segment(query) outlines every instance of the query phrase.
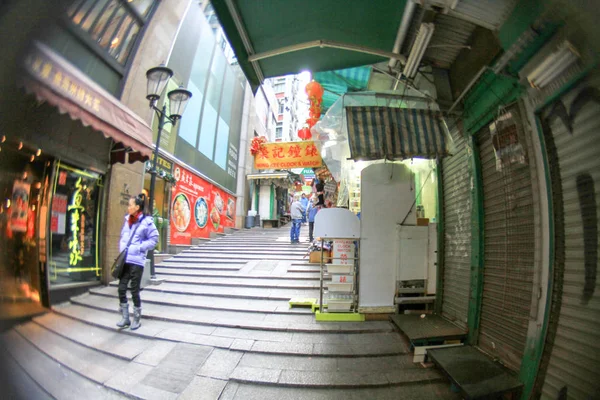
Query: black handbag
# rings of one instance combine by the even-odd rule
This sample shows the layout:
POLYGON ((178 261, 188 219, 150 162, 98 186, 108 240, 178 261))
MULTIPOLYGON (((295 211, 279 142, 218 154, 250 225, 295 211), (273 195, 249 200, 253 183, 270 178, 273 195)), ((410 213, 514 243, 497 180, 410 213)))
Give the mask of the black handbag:
POLYGON ((139 221, 131 235, 127 244, 125 248, 117 257, 113 263, 111 267, 111 273, 112 277, 116 279, 120 279, 123 272, 123 268, 125 264, 128 249, 135 234, 140 224, 143 219, 143 216, 139 221))

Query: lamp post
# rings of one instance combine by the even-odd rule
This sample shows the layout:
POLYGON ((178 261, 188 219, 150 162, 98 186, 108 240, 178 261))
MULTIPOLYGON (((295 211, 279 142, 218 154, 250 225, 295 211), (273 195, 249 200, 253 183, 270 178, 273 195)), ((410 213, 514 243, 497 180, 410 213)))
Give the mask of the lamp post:
MULTIPOLYGON (((149 198, 149 212, 152 217, 153 212, 157 169, 156 169, 162 131, 165 125, 169 123, 174 126, 182 116, 188 101, 192 97, 192 93, 186 90, 182 87, 169 92, 167 96, 169 100, 169 116, 167 112, 166 100, 161 110, 156 105, 169 80, 173 75, 173 71, 163 65, 160 66, 149 69, 146 74, 147 78, 147 97, 151 108, 157 113, 159 120, 156 144, 153 156, 152 168, 149 172, 151 176, 149 198)), ((150 252, 151 270, 151 280, 156 280, 154 257, 154 251, 150 252)))

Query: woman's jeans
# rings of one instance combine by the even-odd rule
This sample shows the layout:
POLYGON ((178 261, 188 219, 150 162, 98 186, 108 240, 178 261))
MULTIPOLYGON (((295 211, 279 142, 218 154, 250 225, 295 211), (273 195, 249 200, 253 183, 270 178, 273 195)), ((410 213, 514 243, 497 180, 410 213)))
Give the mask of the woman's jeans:
POLYGON ((140 285, 143 273, 143 268, 142 266, 126 263, 124 266, 122 275, 120 279, 118 289, 119 299, 121 304, 127 304, 126 290, 127 291, 129 281, 131 281, 131 291, 133 302, 135 307, 141 307, 140 290, 140 285))

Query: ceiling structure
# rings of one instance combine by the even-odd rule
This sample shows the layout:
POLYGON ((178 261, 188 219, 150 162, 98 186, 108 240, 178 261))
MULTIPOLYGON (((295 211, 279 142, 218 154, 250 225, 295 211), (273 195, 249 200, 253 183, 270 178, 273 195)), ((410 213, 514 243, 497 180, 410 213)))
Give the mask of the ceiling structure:
POLYGON ((342 3, 331 0, 261 0, 213 0, 214 9, 233 48, 242 69, 255 91, 265 78, 298 73, 304 70, 315 72, 338 70, 374 64, 396 59, 401 63, 390 63, 393 68, 388 69, 392 76, 401 72, 415 40, 421 23, 434 23, 434 32, 420 65, 449 70, 464 49, 468 51, 477 27, 497 31, 511 14, 517 0, 372 0, 368 1, 350 0, 342 3), (408 2, 415 3, 407 21, 402 21, 408 2), (401 46, 394 51, 399 30, 404 30, 401 46))

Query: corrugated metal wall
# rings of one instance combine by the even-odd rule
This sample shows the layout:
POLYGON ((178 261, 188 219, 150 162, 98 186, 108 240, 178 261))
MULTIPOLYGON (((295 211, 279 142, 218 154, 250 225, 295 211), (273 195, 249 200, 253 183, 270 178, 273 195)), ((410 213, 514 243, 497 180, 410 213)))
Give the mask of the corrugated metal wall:
POLYGON ((458 55, 469 42, 476 25, 470 22, 444 14, 437 14, 434 21, 435 29, 428 47, 423 58, 433 61, 438 67, 448 69, 456 59, 458 55))
POLYGON ((489 29, 495 30, 499 29, 508 18, 518 0, 460 0, 457 5, 451 13, 451 15, 455 15, 464 18, 489 29))
POLYGON ((600 227, 598 212, 600 201, 600 104, 590 96, 581 95, 574 108, 574 101, 586 87, 588 91, 600 89, 600 75, 596 75, 586 83, 568 93, 561 99, 550 107, 563 106, 571 121, 558 118, 557 107, 548 124, 551 134, 546 132, 547 147, 555 146, 556 158, 550 157, 551 168, 557 169, 561 184, 553 186, 562 192, 562 204, 554 204, 562 221, 556 221, 556 243, 560 243, 561 260, 555 280, 562 283, 562 295, 554 302, 559 302, 560 310, 555 330, 549 329, 549 337, 546 344, 544 358, 549 357, 549 361, 541 364, 545 374, 542 398, 556 399, 560 391, 569 399, 600 399, 600 280, 597 275, 599 247, 598 234, 600 227), (571 133, 565 122, 573 124, 571 133))
MULTIPOLYGON (((484 351, 497 358, 504 364, 515 371, 519 370, 525 347, 532 296, 535 248, 534 208, 531 173, 532 164, 526 156, 525 163, 505 163, 501 171, 497 170, 490 132, 487 126, 479 132, 477 139, 479 147, 483 183, 484 229, 484 268, 483 291, 478 346, 484 351)), ((510 111, 517 121, 519 142, 528 156, 529 148, 522 126, 520 115, 516 107, 511 107, 510 111)))
POLYGON ((447 157, 443 160, 442 171, 444 198, 443 210, 444 226, 444 263, 443 282, 442 315, 462 327, 467 328, 468 307, 470 288, 471 243, 471 198, 470 185, 471 175, 469 167, 469 150, 465 139, 457 132, 453 136, 455 148, 453 156, 447 157))

